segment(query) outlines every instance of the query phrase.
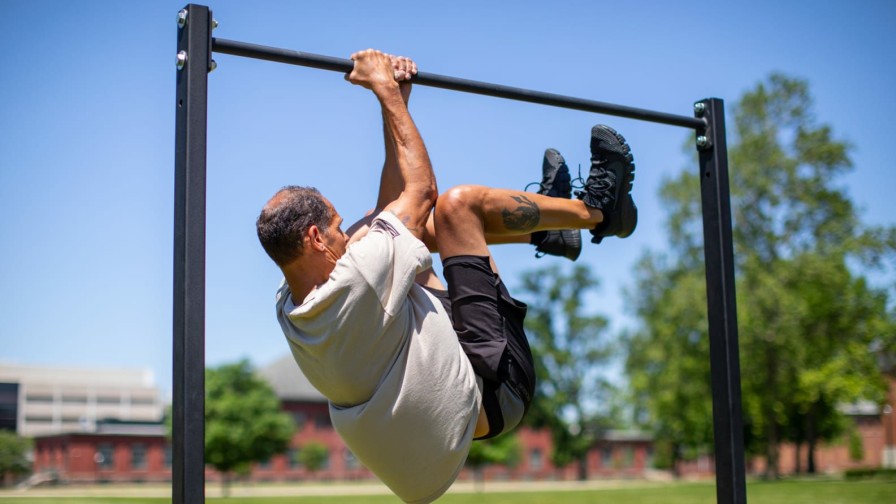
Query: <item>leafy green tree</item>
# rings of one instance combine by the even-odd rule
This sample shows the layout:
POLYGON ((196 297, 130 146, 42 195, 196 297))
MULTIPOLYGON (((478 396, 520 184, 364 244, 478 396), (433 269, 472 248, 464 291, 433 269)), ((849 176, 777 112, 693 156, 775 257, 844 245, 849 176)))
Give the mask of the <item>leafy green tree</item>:
POLYGON ((465 464, 474 471, 474 478, 481 492, 484 485, 484 469, 487 465, 498 464, 513 468, 518 464, 521 457, 521 448, 518 437, 511 433, 480 441, 476 441, 472 444, 465 464))
POLYGON ((598 282, 586 267, 578 266, 567 272, 555 266, 525 273, 522 279, 523 296, 534 301, 530 303, 526 323, 527 333, 533 353, 538 384, 535 397, 527 418, 531 425, 550 428, 554 444, 553 461, 558 468, 577 461, 578 475, 582 480, 587 478, 587 452, 602 433, 612 426, 616 413, 613 407, 614 387, 602 371, 614 355, 614 349, 606 335, 607 321, 604 317, 586 312, 587 298, 598 288, 598 282))
POLYGON ((319 443, 311 441, 300 448, 298 457, 300 462, 307 470, 313 474, 323 468, 329 459, 329 451, 327 447, 319 443))
POLYGON ((31 445, 28 439, 20 437, 14 432, 0 430, 0 484, 6 480, 7 474, 14 478, 31 472, 31 465, 27 458, 27 454, 31 445))
MULTIPOLYGON (((884 385, 877 361, 881 352, 894 350, 893 314, 888 313, 888 293, 884 286, 873 286, 865 275, 893 259, 895 229, 863 227, 847 192, 835 181, 852 167, 847 143, 834 138, 831 126, 815 123, 807 82, 775 74, 742 97, 734 112, 734 145, 729 151, 743 395, 747 447, 751 452, 764 454, 768 462, 768 476, 777 477, 779 443, 786 440, 809 445, 809 472, 814 471, 814 451, 818 442, 840 437, 845 422, 836 405, 861 398, 881 400, 884 385)), ((632 302, 644 325, 627 339, 629 350, 627 368, 641 420, 655 427, 657 437, 673 445, 706 450, 710 447, 708 345, 706 341, 705 289, 699 280, 703 275, 698 174, 693 169, 664 182, 660 195, 669 214, 670 247, 664 253, 652 252, 643 258, 632 302)))
POLYGON ((635 423, 643 428, 652 428, 658 443, 658 464, 677 473, 678 461, 691 460, 711 450, 713 439, 708 339, 705 300, 705 281, 702 270, 682 269, 674 272, 662 269, 655 256, 647 255, 636 269, 636 296, 631 296, 631 303, 645 328, 627 335, 628 352, 626 367, 633 399, 635 423))
POLYGON ((222 473, 224 494, 228 494, 229 481, 233 474, 246 474, 253 462, 262 462, 274 455, 286 451, 294 430, 292 418, 281 410, 280 402, 267 382, 255 374, 247 360, 242 361, 206 370, 206 401, 205 452, 206 462, 222 473))

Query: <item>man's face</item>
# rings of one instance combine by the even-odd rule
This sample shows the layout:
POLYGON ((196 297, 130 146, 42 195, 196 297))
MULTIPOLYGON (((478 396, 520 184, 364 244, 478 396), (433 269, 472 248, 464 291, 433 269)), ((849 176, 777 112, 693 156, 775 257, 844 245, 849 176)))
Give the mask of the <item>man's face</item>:
POLYGON ((345 254, 349 238, 347 234, 343 232, 342 228, 343 220, 331 203, 327 199, 327 203, 331 210, 333 216, 326 230, 323 230, 322 237, 326 245, 335 256, 337 260, 345 254))

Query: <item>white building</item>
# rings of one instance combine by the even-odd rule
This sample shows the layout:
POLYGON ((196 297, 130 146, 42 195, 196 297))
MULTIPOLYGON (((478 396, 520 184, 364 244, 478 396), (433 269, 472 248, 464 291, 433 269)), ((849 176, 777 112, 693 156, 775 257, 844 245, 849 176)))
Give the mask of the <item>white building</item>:
POLYGON ((0 362, 0 420, 6 428, 14 427, 18 434, 27 437, 65 432, 92 431, 97 421, 107 419, 142 422, 158 422, 163 418, 164 406, 159 389, 155 386, 153 372, 147 369, 101 368, 78 368, 23 365, 0 362))

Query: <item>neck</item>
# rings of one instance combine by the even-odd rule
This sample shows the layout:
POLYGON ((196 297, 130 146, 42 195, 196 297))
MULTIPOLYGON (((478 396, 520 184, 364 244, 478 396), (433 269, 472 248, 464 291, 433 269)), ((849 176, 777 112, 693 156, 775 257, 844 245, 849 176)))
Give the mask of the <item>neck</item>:
POLYGON ((290 289, 293 302, 294 305, 298 306, 302 304, 309 293, 327 281, 330 273, 335 265, 324 258, 303 257, 281 268, 287 283, 290 289))

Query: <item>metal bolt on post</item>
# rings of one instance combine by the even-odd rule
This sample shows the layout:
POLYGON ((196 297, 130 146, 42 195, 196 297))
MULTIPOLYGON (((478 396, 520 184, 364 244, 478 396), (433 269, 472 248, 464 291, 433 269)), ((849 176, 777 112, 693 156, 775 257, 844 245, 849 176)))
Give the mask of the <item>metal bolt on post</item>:
POLYGON ((182 50, 177 53, 177 69, 181 71, 184 67, 186 63, 187 59, 187 52, 182 50))
POLYGON ((707 137, 703 135, 701 135, 696 137, 696 146, 700 149, 705 149, 709 147, 710 143, 707 137))
POLYGON ((216 19, 212 19, 212 23, 211 26, 213 30, 217 28, 218 27, 218 23, 216 19))
POLYGON ((178 12, 177 17, 177 23, 179 28, 183 28, 186 24, 188 15, 188 11, 185 9, 183 9, 178 12))
POLYGON ((694 111, 695 113, 698 117, 702 116, 705 112, 705 104, 702 102, 698 102, 694 104, 694 111))
POLYGON ((212 59, 211 61, 210 59, 209 72, 210 72, 214 71, 217 67, 217 65, 216 61, 212 59))

